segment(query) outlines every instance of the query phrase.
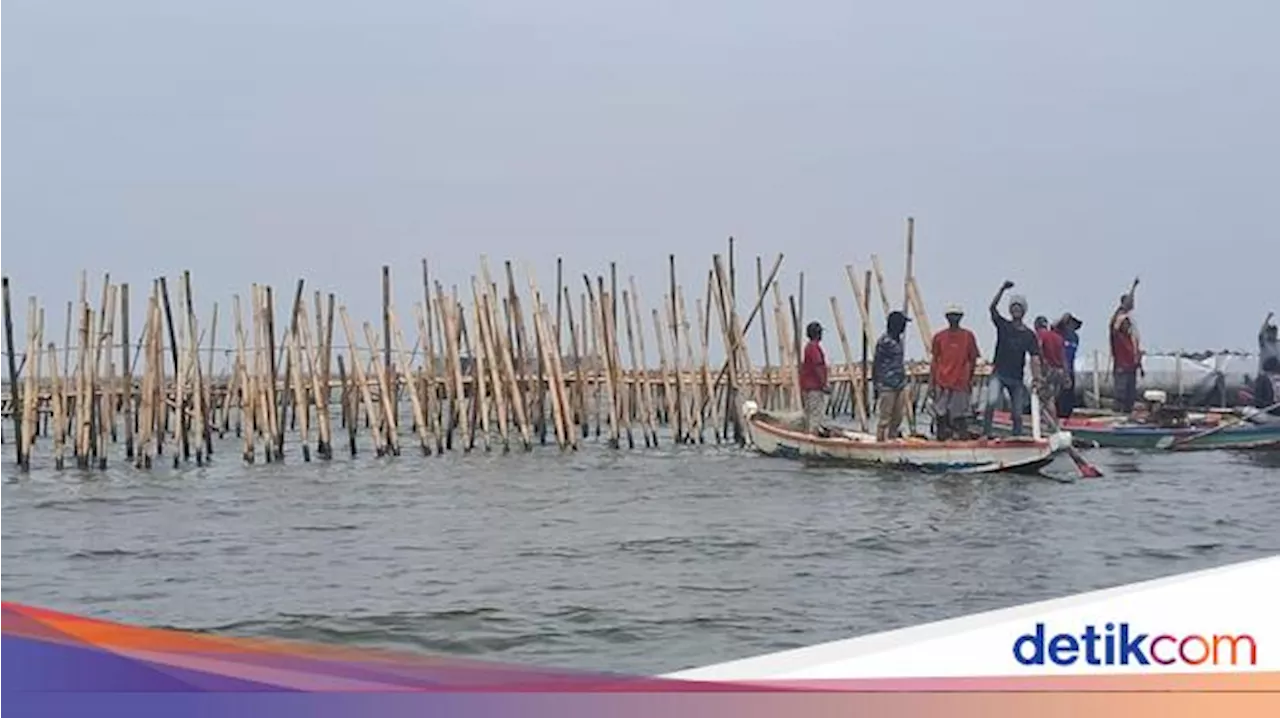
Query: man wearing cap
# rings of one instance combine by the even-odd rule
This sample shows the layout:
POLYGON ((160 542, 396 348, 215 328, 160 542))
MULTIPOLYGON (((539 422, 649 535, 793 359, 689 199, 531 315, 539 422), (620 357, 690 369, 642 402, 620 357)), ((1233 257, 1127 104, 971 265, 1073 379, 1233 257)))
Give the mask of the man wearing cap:
POLYGON ((983 425, 984 436, 991 438, 994 413, 1003 395, 1008 393, 1011 405, 1012 432, 1015 437, 1021 435, 1023 424, 1023 404, 1025 400, 1024 366, 1030 356, 1033 379, 1033 389, 1038 388, 1041 376, 1039 343, 1035 333, 1022 322, 1027 309, 1026 298, 1020 295, 1013 295, 1009 302, 1010 319, 1006 319, 1000 314, 999 303, 1005 293, 1014 286, 1014 282, 1006 280, 989 305, 990 316, 997 331, 997 341, 993 359, 993 372, 988 384, 988 392, 983 425))
POLYGON ((902 335, 909 320, 903 312, 895 310, 889 313, 886 324, 886 332, 876 343, 872 375, 873 384, 878 396, 878 407, 877 440, 882 441, 897 438, 903 418, 906 381, 906 376, 902 335))
POLYGON ((1039 315, 1035 320, 1034 325, 1041 355, 1043 374, 1039 395, 1045 411, 1051 416, 1057 417, 1057 400, 1066 382, 1066 364, 1065 343, 1061 335, 1051 329, 1047 317, 1039 315))
POLYGON ((1074 412, 1076 387, 1075 362, 1079 341, 1078 331, 1082 326, 1082 322, 1071 313, 1067 312, 1063 314, 1052 329, 1061 336, 1063 341, 1066 369, 1065 385, 1059 393, 1057 399, 1057 414, 1059 418, 1069 418, 1074 412))
POLYGON ((825 356, 820 344, 823 334, 823 329, 819 322, 809 322, 806 328, 806 335, 809 340, 805 346, 799 374, 799 380, 802 397, 806 430, 816 435, 824 421, 827 399, 830 390, 825 356))
POLYGON ((937 423, 936 436, 939 440, 969 439, 967 422, 972 413, 970 402, 973 377, 980 354, 974 334, 969 330, 960 326, 963 315, 962 308, 954 304, 946 307, 945 314, 949 326, 935 334, 932 340, 930 369, 931 373, 931 393, 934 415, 937 423))

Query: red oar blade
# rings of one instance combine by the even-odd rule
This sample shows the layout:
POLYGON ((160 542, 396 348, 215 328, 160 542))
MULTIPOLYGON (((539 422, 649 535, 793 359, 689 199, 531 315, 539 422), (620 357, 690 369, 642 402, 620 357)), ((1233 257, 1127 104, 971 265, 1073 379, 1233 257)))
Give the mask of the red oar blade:
POLYGON ((1073 448, 1069 453, 1082 477, 1087 478, 1100 478, 1104 475, 1097 467, 1091 464, 1073 448))

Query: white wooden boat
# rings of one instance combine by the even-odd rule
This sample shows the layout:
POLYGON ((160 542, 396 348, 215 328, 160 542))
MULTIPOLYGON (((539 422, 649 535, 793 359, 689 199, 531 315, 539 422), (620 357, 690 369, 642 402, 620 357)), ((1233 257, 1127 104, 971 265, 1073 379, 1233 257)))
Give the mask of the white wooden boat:
POLYGON ((879 442, 874 435, 850 430, 827 427, 826 436, 817 436, 804 431, 798 419, 761 411, 755 401, 746 401, 743 407, 743 416, 756 449, 767 456, 837 464, 892 467, 935 473, 987 473, 1008 471, 1035 472, 1052 461, 1059 454, 1072 445, 1071 433, 1060 431, 1042 437, 1038 421, 1032 422, 1032 437, 945 441, 905 438, 879 442))
POLYGON ((1267 413, 1260 409, 1253 407, 1241 407, 1238 412, 1243 419, 1253 424, 1268 426, 1280 426, 1280 415, 1273 413, 1267 413))

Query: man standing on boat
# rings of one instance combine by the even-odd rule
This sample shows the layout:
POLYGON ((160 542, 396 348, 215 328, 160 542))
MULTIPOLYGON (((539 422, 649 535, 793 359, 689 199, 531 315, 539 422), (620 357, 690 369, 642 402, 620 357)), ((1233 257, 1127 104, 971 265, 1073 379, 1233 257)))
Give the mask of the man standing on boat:
POLYGON ((1269 312, 1263 323, 1258 336, 1259 348, 1259 374, 1265 373, 1264 365, 1270 357, 1280 361, 1280 342, 1277 337, 1277 326, 1271 322, 1275 312, 1269 312))
POLYGON ((1069 418, 1073 413, 1075 406, 1076 378, 1075 373, 1075 362, 1079 341, 1078 330, 1082 327, 1082 322, 1068 311, 1055 323, 1054 330, 1062 337, 1064 348, 1064 357, 1066 368, 1066 384, 1059 393, 1057 399, 1057 413, 1059 418, 1069 418))
POLYGON ((946 310, 945 315, 949 326, 933 336, 931 351, 931 395, 934 415, 937 422, 936 435, 939 440, 968 439, 968 419, 973 414, 970 403, 973 379, 977 361, 980 355, 975 335, 971 331, 960 326, 964 311, 957 305, 951 305, 946 310))
POLYGON ((1035 330, 1040 349, 1043 371, 1043 379, 1040 386, 1040 397, 1044 410, 1052 417, 1058 417, 1057 400, 1067 382, 1067 372, 1065 343, 1062 336, 1050 328, 1047 317, 1038 316, 1034 322, 1035 330))
POLYGON ((804 413, 806 430, 816 435, 824 422, 828 396, 830 389, 825 355, 821 347, 823 329, 820 323, 815 321, 809 323, 806 328, 807 343, 804 349, 799 377, 804 413))
POLYGON ((1121 296, 1119 306, 1112 316, 1109 327, 1117 410, 1125 415, 1131 413, 1137 397, 1137 377, 1146 375, 1142 365, 1142 356, 1138 331, 1132 315, 1135 304, 1134 297, 1139 280, 1136 277, 1129 292, 1121 296))
POLYGON ((906 374, 902 336, 910 319, 903 312, 895 310, 888 314, 885 333, 876 343, 872 375, 873 384, 878 396, 878 420, 876 433, 878 442, 897 438, 903 418, 906 381, 906 374))
POLYGON ((1261 410, 1270 410, 1271 415, 1280 415, 1280 408, 1274 406, 1280 398, 1280 358, 1273 355, 1267 357, 1261 367, 1254 386, 1254 407, 1261 410))
POLYGON ((1038 389, 1041 376, 1039 342, 1034 332, 1023 321, 1027 308, 1026 298, 1018 294, 1011 297, 1009 303, 1010 319, 1006 319, 1000 314, 999 303, 1005 293, 1014 286, 1014 282, 1006 280, 989 305, 990 316, 997 331, 997 341, 993 359, 993 372, 988 384, 983 426, 984 437, 991 438, 994 413, 1003 395, 1008 394, 1011 406, 1012 432, 1013 436, 1020 436, 1023 428, 1023 404, 1025 399, 1024 366, 1029 355, 1031 362, 1034 389, 1038 389))

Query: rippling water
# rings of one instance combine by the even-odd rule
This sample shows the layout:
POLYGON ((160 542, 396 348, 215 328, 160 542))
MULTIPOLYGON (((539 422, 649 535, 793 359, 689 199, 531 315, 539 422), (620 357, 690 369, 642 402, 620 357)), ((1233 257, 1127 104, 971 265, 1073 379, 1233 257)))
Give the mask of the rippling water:
MULTIPOLYGON (((37 468, 22 477, 5 457, 3 493, 3 597, 61 610, 150 625, 451 653, 531 663, 652 673, 663 672, 1280 553, 1280 454, 1155 455, 1091 452, 1108 477, 1071 483, 1024 477, 928 478, 900 474, 809 468, 733 450, 702 447, 612 452, 594 445, 573 456, 548 448, 526 453, 342 460, 244 468, 227 442, 213 467, 139 472, 124 467, 90 475, 37 468)), ((1073 476, 1069 462, 1049 469, 1060 477, 1073 476)))

